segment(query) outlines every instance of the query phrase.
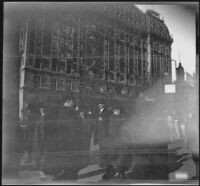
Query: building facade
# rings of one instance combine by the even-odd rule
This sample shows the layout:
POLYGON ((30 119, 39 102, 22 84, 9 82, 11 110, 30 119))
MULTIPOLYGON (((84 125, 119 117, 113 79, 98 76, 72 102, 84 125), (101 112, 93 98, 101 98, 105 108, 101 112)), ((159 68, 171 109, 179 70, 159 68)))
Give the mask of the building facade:
POLYGON ((138 91, 144 87, 150 86, 155 82, 163 77, 166 72, 171 77, 171 45, 173 41, 165 24, 164 20, 160 19, 159 14, 149 9, 145 14, 135 6, 130 3, 83 3, 81 6, 74 4, 59 6, 40 7, 35 11, 28 10, 20 20, 19 37, 19 55, 21 56, 20 73, 20 85, 19 90, 20 110, 28 103, 32 101, 41 101, 48 104, 50 100, 59 101, 65 95, 72 92, 76 99, 77 104, 83 104, 87 105, 95 102, 91 102, 91 99, 98 101, 103 99, 109 102, 124 101, 128 103, 136 97, 138 91))

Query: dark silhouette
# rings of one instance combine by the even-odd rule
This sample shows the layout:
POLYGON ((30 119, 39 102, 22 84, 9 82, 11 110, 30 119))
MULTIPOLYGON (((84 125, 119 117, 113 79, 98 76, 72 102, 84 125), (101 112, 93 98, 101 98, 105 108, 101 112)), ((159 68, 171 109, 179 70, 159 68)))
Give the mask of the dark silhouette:
POLYGON ((32 109, 31 105, 29 104, 27 104, 25 108, 24 108, 22 112, 23 112, 23 119, 21 121, 21 128, 23 137, 22 138, 23 142, 22 143, 23 152, 27 152, 28 154, 28 156, 26 160, 25 159, 25 163, 32 163, 32 157, 33 141, 33 137, 35 128, 36 120, 37 116, 32 109))
POLYGON ((177 74, 177 80, 179 81, 180 80, 184 80, 184 76, 185 72, 184 73, 184 68, 183 68, 181 63, 180 62, 178 68, 176 68, 177 74))
POLYGON ((112 113, 112 111, 106 107, 104 103, 100 103, 99 105, 98 103, 98 109, 96 113, 97 122, 96 123, 94 134, 94 144, 99 144, 100 152, 100 166, 103 167, 103 166, 107 167, 106 172, 103 176, 103 178, 106 177, 111 174, 113 175, 114 174, 114 170, 112 166, 110 164, 110 157, 108 153, 110 137, 109 132, 109 119, 112 113))
POLYGON ((75 109, 75 102, 72 97, 68 97, 64 99, 64 104, 60 108, 58 113, 54 115, 52 119, 48 117, 50 123, 48 125, 48 137, 47 154, 46 159, 44 162, 44 172, 50 174, 54 174, 56 180, 73 180, 77 179, 78 173, 80 169, 84 167, 87 159, 85 155, 81 154, 84 149, 84 141, 83 137, 84 129, 83 125, 82 120, 79 114, 75 109), (52 120, 54 121, 52 124, 52 120))

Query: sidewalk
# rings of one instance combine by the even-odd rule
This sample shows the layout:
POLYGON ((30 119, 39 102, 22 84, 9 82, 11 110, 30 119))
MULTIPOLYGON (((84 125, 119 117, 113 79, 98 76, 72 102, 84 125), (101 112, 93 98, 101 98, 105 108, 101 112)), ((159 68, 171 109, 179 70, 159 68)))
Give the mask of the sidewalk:
MULTIPOLYGON (((19 174, 19 178, 13 179, 3 179, 2 182, 4 185, 9 184, 21 185, 38 184, 88 184, 93 184, 102 183, 102 176, 104 173, 104 169, 100 168, 98 164, 97 165, 97 160, 95 155, 98 151, 99 147, 96 145, 94 145, 92 139, 91 142, 91 146, 90 150, 91 154, 91 158, 90 165, 80 170, 79 173, 78 180, 76 181, 67 180, 63 181, 57 181, 53 180, 53 176, 48 176, 44 179, 40 179, 38 171, 31 169, 31 165, 26 165, 29 166, 30 170, 24 169, 21 170, 19 174)), ((179 181, 185 181, 196 175, 194 163, 192 159, 191 154, 186 147, 184 141, 179 140, 173 143, 169 144, 168 149, 170 150, 180 148, 180 149, 176 151, 178 155, 179 154, 183 154, 188 152, 189 154, 188 160, 184 162, 183 166, 178 170, 175 171, 169 175, 169 180, 165 181, 171 183, 179 181)), ((126 183, 144 183, 153 182, 150 180, 126 180, 114 179, 109 181, 109 182, 114 183, 121 183, 119 182, 126 183)), ((108 183, 107 180, 106 183, 108 183)), ((159 181, 156 182, 159 183, 159 181)))

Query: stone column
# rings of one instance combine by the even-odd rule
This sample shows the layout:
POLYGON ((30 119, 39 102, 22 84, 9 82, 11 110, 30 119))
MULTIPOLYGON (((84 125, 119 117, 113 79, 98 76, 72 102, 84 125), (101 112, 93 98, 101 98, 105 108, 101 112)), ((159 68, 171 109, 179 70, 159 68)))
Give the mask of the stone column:
POLYGON ((147 41, 147 79, 150 83, 152 75, 151 72, 151 64, 152 66, 151 59, 151 49, 150 38, 150 34, 148 34, 147 41))

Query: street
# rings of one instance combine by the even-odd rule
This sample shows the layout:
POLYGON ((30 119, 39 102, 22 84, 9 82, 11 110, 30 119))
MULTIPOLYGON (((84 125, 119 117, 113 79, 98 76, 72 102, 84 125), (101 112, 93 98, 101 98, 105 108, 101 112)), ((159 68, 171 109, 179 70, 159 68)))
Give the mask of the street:
MULTIPOLYGON (((115 177, 109 180, 102 180, 102 175, 104 174, 105 170, 102 168, 100 168, 97 162, 97 158, 95 158, 95 155, 98 151, 98 145, 94 145, 93 142, 93 137, 91 140, 91 148, 90 146, 91 158, 90 165, 80 170, 79 173, 78 179, 77 181, 65 180, 59 181, 53 180, 53 176, 47 176, 46 178, 42 179, 41 179, 39 175, 39 171, 33 169, 31 165, 27 166, 27 168, 23 168, 20 172, 19 178, 11 179, 3 179, 3 184, 13 184, 17 185, 36 184, 85 184, 108 183, 132 183, 130 184, 145 183, 180 183, 178 182, 197 184, 198 182, 194 180, 189 180, 196 174, 195 169, 195 165, 192 159, 191 153, 187 151, 185 144, 183 140, 180 140, 168 145, 168 150, 179 149, 175 152, 178 154, 184 154, 188 153, 186 160, 180 168, 174 171, 169 174, 169 180, 158 179, 154 180, 148 179, 132 179, 128 175, 126 179, 121 179, 117 177, 115 177)), ((134 172, 135 176, 137 177, 137 172, 134 172)))

